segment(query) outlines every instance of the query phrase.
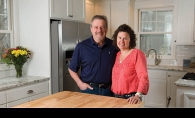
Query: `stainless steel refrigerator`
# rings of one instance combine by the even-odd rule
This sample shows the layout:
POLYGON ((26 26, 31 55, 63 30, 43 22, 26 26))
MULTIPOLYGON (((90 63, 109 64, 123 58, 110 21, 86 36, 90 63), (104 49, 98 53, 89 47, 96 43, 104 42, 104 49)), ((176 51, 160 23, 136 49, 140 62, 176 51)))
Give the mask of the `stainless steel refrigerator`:
POLYGON ((79 89, 75 82, 71 77, 68 71, 68 66, 71 60, 72 55, 77 44, 77 43, 82 41, 90 37, 91 36, 90 25, 90 24, 83 23, 79 22, 62 20, 51 20, 51 39, 51 86, 52 94, 63 91, 67 90, 70 91, 79 91, 79 89))

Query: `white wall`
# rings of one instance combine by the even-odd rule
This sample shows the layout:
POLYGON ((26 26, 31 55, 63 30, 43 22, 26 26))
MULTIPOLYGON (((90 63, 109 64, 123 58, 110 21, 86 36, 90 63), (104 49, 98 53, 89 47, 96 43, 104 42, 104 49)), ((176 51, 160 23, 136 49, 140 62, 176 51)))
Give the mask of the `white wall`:
POLYGON ((24 73, 28 75, 39 76, 45 76, 50 77, 50 72, 51 68, 50 61, 50 30, 49 9, 49 1, 47 0, 18 0, 18 21, 19 25, 18 29, 19 37, 15 40, 19 40, 19 44, 22 46, 26 47, 30 50, 32 51, 32 57, 29 61, 29 63, 24 64, 24 73))

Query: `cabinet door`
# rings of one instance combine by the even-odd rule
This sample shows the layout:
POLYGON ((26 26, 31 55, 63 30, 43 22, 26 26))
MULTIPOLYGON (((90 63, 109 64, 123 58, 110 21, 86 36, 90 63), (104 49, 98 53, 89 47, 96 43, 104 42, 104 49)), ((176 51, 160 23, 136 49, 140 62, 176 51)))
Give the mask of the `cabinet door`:
POLYGON ((38 94, 49 91, 49 84, 47 80, 46 82, 42 82, 30 85, 18 87, 18 88, 11 89, 6 91, 7 97, 7 102, 10 102, 18 100, 24 98, 32 96, 38 94))
POLYGON ((68 0, 50 0, 50 17, 56 19, 62 19, 60 18, 69 19, 71 18, 68 16, 68 0))
POLYGON ((79 21, 83 21, 84 23, 85 19, 85 0, 50 0, 50 18, 53 19, 58 19, 62 20, 65 19, 79 21))
POLYGON ((107 16, 108 24, 108 28, 107 35, 105 35, 109 38, 111 38, 110 27, 111 27, 110 22, 110 11, 111 13, 110 7, 111 9, 110 2, 108 1, 100 0, 96 0, 95 3, 95 14, 98 15, 103 15, 107 16))
POLYGON ((7 108, 6 105, 7 104, 2 104, 1 103, 0 108, 7 108))
POLYGON ((89 0, 86 0, 86 18, 85 22, 90 24, 91 22, 91 20, 94 15, 94 5, 93 1, 89 0))
POLYGON ((4 91, 0 92, 0 105, 6 103, 6 95, 4 91))
POLYGON ((191 107, 195 108, 195 88, 193 87, 181 86, 177 86, 176 93, 176 106, 177 108, 181 108, 186 107, 186 108, 191 107))
POLYGON ((181 78, 187 73, 185 72, 178 72, 168 71, 167 86, 167 98, 168 96, 172 98, 171 99, 169 105, 170 108, 175 108, 176 106, 176 90, 177 86, 175 84, 176 81, 181 78))
POLYGON ((8 102, 7 104, 7 108, 10 108, 17 105, 28 102, 30 101, 30 97, 26 97, 28 98, 25 98, 11 102, 8 102))
POLYGON ((194 44, 195 41, 194 36, 194 7, 195 1, 193 0, 178 0, 178 28, 176 44, 181 45, 190 45, 194 44))
POLYGON ((85 0, 72 0, 73 4, 72 2, 72 11, 73 19, 72 17, 73 20, 85 22, 85 10, 86 12, 85 5, 85 0))
POLYGON ((166 71, 154 70, 148 70, 149 80, 149 89, 148 93, 145 97, 144 103, 145 101, 145 107, 166 107, 166 84, 167 78, 166 80, 167 73, 166 71))
POLYGON ((184 107, 187 108, 195 108, 195 93, 191 94, 193 93, 184 93, 184 107))
POLYGON ((110 26, 111 32, 111 36, 113 35, 115 30, 120 26, 118 25, 125 24, 129 24, 129 17, 130 13, 129 6, 129 1, 111 1, 111 22, 110 20, 111 24, 111 28, 110 26))
POLYGON ((41 93, 30 97, 30 101, 44 97, 49 95, 49 93, 47 92, 43 92, 45 93, 41 93))

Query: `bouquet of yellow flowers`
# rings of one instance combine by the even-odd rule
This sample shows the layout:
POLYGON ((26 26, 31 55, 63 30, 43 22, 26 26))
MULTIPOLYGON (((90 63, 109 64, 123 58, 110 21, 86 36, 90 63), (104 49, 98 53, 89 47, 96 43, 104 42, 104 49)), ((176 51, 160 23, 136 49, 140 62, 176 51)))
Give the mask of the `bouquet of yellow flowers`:
POLYGON ((23 70, 21 70, 25 62, 27 62, 27 59, 30 58, 31 53, 28 49, 21 46, 17 46, 16 48, 12 48, 6 49, 3 55, 2 56, 1 61, 5 63, 5 65, 6 63, 9 68, 11 66, 9 65, 14 65, 16 70, 17 75, 15 76, 17 77, 21 77, 22 75, 22 71, 23 70), (19 72, 17 71, 21 71, 21 72, 19 72))

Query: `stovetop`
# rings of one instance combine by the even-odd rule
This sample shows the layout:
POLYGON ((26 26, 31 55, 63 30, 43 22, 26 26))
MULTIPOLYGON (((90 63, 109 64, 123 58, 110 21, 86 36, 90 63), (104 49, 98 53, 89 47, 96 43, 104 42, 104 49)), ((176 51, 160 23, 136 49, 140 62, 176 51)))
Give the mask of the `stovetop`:
POLYGON ((191 72, 189 72, 185 74, 181 79, 191 80, 195 80, 195 73, 191 72))

